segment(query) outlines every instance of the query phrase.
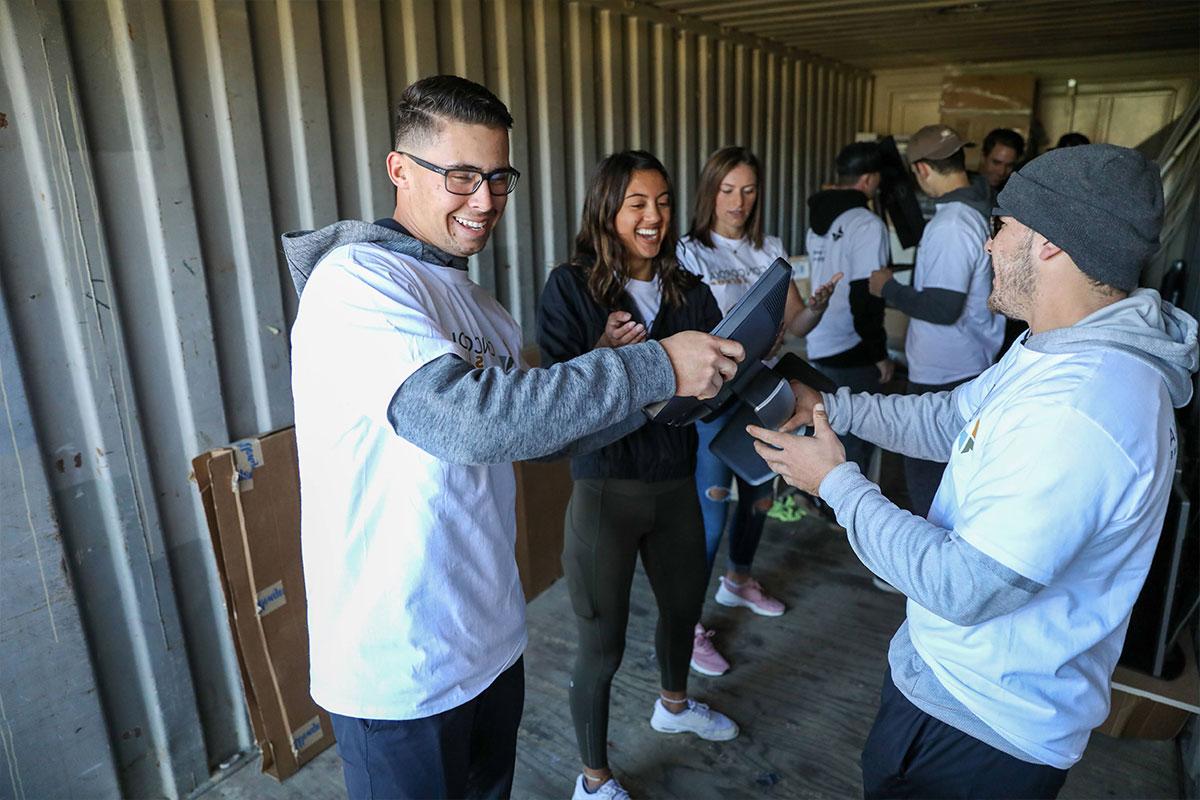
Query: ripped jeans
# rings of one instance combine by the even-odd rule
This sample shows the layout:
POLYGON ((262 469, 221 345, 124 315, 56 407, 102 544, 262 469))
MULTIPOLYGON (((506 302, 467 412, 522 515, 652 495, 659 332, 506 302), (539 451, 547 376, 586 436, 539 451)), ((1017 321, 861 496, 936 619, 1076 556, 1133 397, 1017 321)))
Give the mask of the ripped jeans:
POLYGON ((730 468, 709 450, 709 445, 733 412, 730 412, 709 423, 697 422, 696 427, 699 437, 697 460, 696 483, 704 523, 708 572, 710 578, 719 546, 729 518, 729 499, 731 480, 738 480, 738 502, 733 511, 727 564, 732 571, 743 574, 749 573, 763 530, 766 512, 770 507, 771 481, 758 486, 751 486, 735 476, 730 468))

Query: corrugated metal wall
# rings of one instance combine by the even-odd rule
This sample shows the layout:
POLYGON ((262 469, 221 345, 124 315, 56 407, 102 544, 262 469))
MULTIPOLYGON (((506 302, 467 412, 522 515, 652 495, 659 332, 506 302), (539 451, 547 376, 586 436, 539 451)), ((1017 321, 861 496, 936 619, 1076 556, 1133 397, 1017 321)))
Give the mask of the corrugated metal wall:
POLYGON ((189 480, 189 458, 208 448, 291 423, 287 332, 297 304, 276 246, 281 231, 390 214, 393 201, 382 163, 389 148, 389 106, 408 82, 435 72, 454 72, 487 83, 513 110, 512 160, 525 173, 492 245, 473 262, 473 275, 497 295, 529 331, 543 278, 568 253, 589 170, 601 154, 623 147, 646 147, 662 157, 676 180, 681 226, 705 155, 722 144, 746 143, 764 157, 768 229, 796 251, 803 245, 804 199, 827 176, 833 155, 862 125, 870 77, 635 4, 552 0, 421 0, 322 2, 303 0, 0 0, 0 285, 3 377, 7 417, 12 447, 1 452, 4 580, 0 590, 0 797, 91 794, 118 779, 126 796, 188 795, 220 763, 251 747, 237 671, 201 509, 189 480), (98 701, 38 704, 30 675, 98 701), (93 764, 64 761, 34 730, 53 731, 58 747, 94 754, 93 764), (71 636, 74 614, 85 636, 71 636))

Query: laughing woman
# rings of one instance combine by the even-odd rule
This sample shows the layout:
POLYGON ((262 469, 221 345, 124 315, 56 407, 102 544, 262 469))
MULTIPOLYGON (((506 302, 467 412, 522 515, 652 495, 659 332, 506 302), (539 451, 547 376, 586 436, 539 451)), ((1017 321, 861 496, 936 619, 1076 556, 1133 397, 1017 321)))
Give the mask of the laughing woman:
MULTIPOLYGON (((603 449, 572 459, 573 492, 566 514, 563 565, 580 637, 569 693, 571 711, 584 768, 576 782, 574 798, 629 798, 610 770, 607 758, 609 691, 624 652, 632 581, 639 552, 657 602, 659 613, 655 642, 662 691, 654 703, 650 726, 663 733, 691 732, 705 739, 721 741, 737 737, 738 726, 728 718, 686 695, 694 627, 699 619, 705 591, 705 550, 703 526, 695 483, 697 436, 694 428, 646 425, 603 449)), ((722 317, 711 291, 697 276, 680 269, 676 261, 669 178, 663 165, 648 152, 627 151, 604 158, 591 181, 572 262, 556 268, 549 276, 538 311, 538 340, 545 367, 602 347, 619 347, 649 338, 661 339, 684 330, 710 330, 722 317)))
MULTIPOLYGON (((788 257, 779 238, 763 234, 763 212, 759 198, 760 163, 746 148, 731 146, 716 151, 707 161, 700 176, 690 230, 676 248, 681 266, 702 278, 714 294, 722 313, 726 313, 745 295, 758 277, 779 257, 788 257)), ((759 615, 778 616, 786 610, 783 603, 768 594, 751 575, 751 565, 758 546, 770 501, 771 484, 753 487, 737 477, 738 501, 733 511, 727 566, 714 599, 724 606, 747 608, 759 615)), ((707 555, 706 586, 726 524, 732 470, 710 452, 708 446, 728 419, 724 417, 696 425, 700 442, 696 478, 703 515, 707 555)), ((785 312, 785 329, 794 336, 804 336, 819 322, 837 281, 841 278, 840 272, 827 284, 819 288, 806 306, 794 284, 790 287, 785 312)), ((717 676, 727 671, 730 665, 711 643, 712 632, 696 625, 691 667, 704 675, 717 676)))

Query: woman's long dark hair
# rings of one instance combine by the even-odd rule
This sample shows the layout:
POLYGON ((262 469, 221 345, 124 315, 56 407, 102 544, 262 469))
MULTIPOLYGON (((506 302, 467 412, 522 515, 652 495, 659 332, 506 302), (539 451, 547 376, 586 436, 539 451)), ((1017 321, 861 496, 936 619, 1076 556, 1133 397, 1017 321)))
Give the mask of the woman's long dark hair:
POLYGON ((702 171, 697 187, 693 214, 687 235, 709 248, 713 248, 712 230, 716 219, 716 199, 722 180, 734 168, 743 164, 748 165, 754 171, 758 190, 756 194, 754 205, 746 220, 744 234, 756 248, 761 248, 764 240, 762 206, 761 166, 756 156, 746 148, 738 146, 728 146, 718 150, 709 157, 702 171))
MULTIPOLYGON (((651 170, 660 173, 667 185, 668 195, 673 198, 674 194, 670 178, 663 164, 650 153, 638 149, 610 154, 599 163, 592 177, 584 204, 579 232, 576 237, 573 262, 588 269, 587 284, 593 299, 606 308, 615 309, 630 275, 628 255, 615 227, 615 219, 624 201, 628 185, 634 172, 641 170, 651 170)), ((675 253, 677 239, 673 223, 665 227, 659 252, 651 262, 652 273, 660 279, 663 304, 675 308, 683 304, 685 291, 689 286, 688 274, 679 267, 675 253)))

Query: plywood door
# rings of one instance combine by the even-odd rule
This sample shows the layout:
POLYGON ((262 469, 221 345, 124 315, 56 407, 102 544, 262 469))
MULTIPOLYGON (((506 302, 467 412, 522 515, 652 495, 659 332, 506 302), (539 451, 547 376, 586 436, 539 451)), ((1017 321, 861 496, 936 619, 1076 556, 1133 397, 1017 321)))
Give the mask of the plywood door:
MULTIPOLYGON (((955 128, 962 137, 980 146, 989 131, 998 128, 1009 128, 1015 130, 1028 139, 1032 123, 1037 78, 1031 74, 1010 74, 1006 75, 966 75, 948 76, 943 83, 940 101, 940 118, 942 123, 955 128)), ((981 153, 979 146, 967 149, 967 165, 971 170, 977 167, 981 153)))
POLYGON ((1044 86, 1040 106, 1042 123, 1046 131, 1048 146, 1052 146, 1061 134, 1071 131, 1082 132, 1094 142, 1104 142, 1133 147, 1155 134, 1179 115, 1195 90, 1194 82, 1182 78, 1168 79, 1153 81, 1104 82, 1044 86))

